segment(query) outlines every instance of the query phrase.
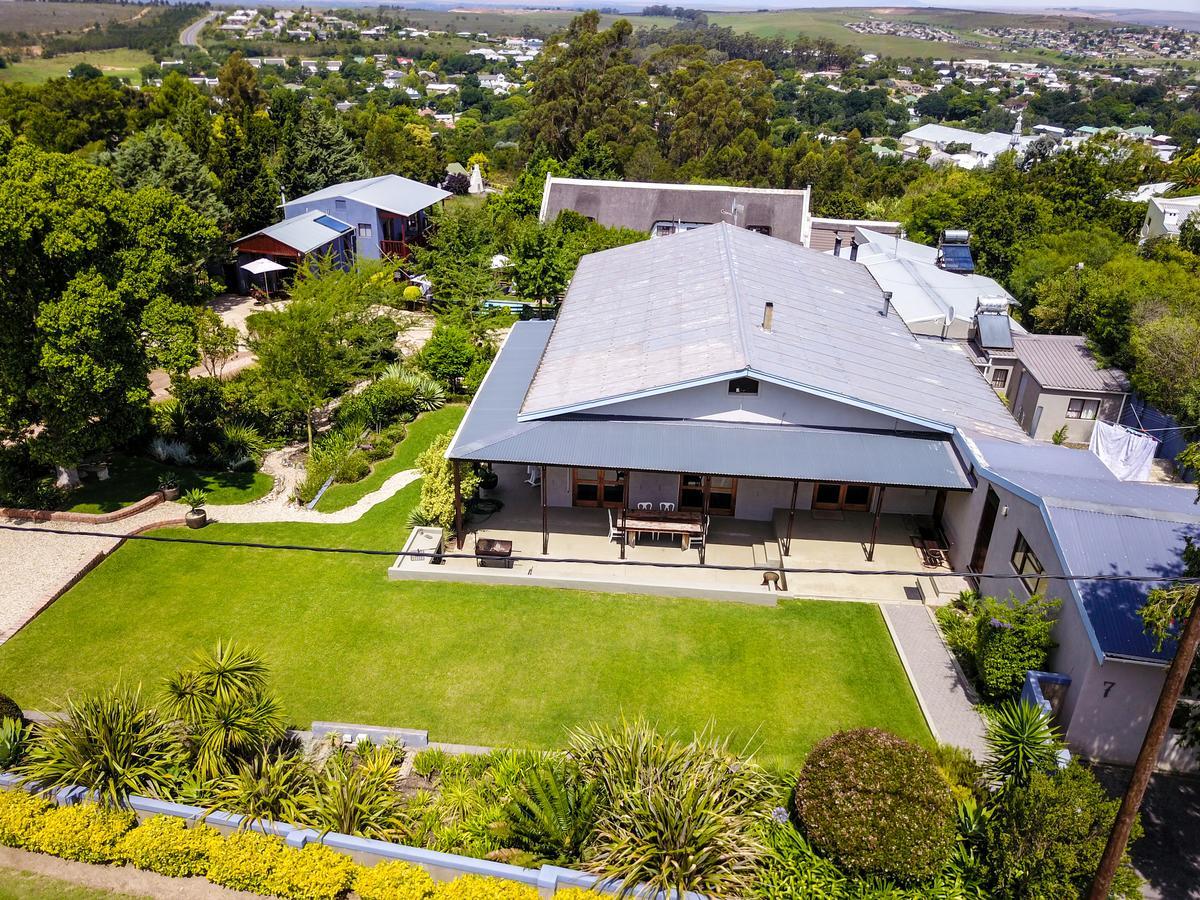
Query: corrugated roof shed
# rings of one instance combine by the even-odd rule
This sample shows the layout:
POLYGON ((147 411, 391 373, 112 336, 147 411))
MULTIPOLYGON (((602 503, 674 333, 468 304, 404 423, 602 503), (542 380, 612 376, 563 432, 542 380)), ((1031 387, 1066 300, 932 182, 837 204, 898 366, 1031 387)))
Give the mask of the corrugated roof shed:
POLYGON ((318 210, 289 217, 235 241, 235 245, 252 237, 263 236, 269 237, 301 253, 308 253, 327 245, 341 235, 353 230, 351 226, 318 210))
POLYGON ((1113 368, 1099 368, 1083 337, 1064 335, 1019 335, 1014 342, 1018 359, 1043 388, 1112 393, 1127 393, 1131 388, 1128 378, 1123 371, 1113 368))
POLYGON ((522 410, 522 418, 544 417, 591 408, 645 394, 745 373, 920 424, 949 429, 960 426, 1023 439, 1024 434, 959 346, 915 339, 898 315, 882 316, 882 292, 862 265, 723 224, 589 255, 581 260, 522 410), (762 328, 765 304, 774 304, 771 330, 762 328))
POLYGON ((288 201, 284 204, 286 209, 299 209, 316 202, 338 198, 351 199, 379 209, 399 215, 409 216, 453 195, 447 191, 393 174, 341 183, 288 201))
POLYGON ((448 452, 454 459, 669 472, 684 471, 740 477, 791 478, 957 489, 971 487, 949 440, 936 435, 703 421, 570 416, 519 423, 516 416, 527 386, 550 335, 552 322, 524 322, 516 324, 478 393, 448 452))
POLYGON ((833 250, 839 237, 841 241, 841 254, 849 256, 849 245, 859 229, 868 229, 877 234, 890 236, 902 234, 902 225, 898 222, 811 217, 809 248, 823 252, 833 250))
POLYGON ((551 221, 563 210, 573 210, 608 227, 626 227, 649 234, 658 222, 709 224, 733 221, 734 203, 738 206, 737 225, 751 228, 767 228, 772 236, 797 244, 802 244, 808 201, 807 190, 767 189, 717 185, 701 185, 574 179, 549 176, 546 181, 540 215, 541 221, 551 221))

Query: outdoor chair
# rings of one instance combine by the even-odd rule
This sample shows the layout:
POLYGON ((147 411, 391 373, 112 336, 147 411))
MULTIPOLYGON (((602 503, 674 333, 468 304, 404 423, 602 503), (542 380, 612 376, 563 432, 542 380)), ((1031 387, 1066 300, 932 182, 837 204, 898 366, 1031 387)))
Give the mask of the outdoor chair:
POLYGON ((710 516, 704 516, 702 534, 699 536, 692 536, 689 540, 689 549, 699 549, 703 547, 707 540, 707 535, 709 530, 710 516))
POLYGON ((536 487, 540 486, 541 482, 541 476, 540 469, 536 467, 530 466, 527 469, 528 477, 524 483, 536 487))
POLYGON ((669 512, 674 512, 676 508, 676 504, 674 502, 664 501, 665 502, 660 502, 659 507, 660 511, 669 512))
POLYGON ((613 511, 610 507, 607 511, 608 516, 609 536, 610 542, 615 542, 619 543, 621 539, 621 534, 614 520, 613 511))
POLYGON ((635 505, 637 509, 643 511, 648 511, 653 510, 653 502, 639 502, 635 505))

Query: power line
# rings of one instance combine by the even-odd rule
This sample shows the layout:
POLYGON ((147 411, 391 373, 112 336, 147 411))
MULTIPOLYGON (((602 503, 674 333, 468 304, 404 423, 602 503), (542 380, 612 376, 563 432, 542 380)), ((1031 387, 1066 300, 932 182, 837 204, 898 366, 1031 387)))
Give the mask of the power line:
MULTIPOLYGON (((831 575, 912 577, 929 576, 952 576, 1016 580, 1031 577, 1012 572, 982 573, 960 571, 891 569, 887 570, 870 570, 830 567, 801 567, 658 561, 514 555, 502 558, 506 561, 678 569, 692 569, 703 571, 783 572, 787 575, 831 575)), ((395 558, 493 560, 498 558, 462 552, 440 552, 317 546, 301 544, 271 544, 145 534, 124 534, 98 531, 70 530, 47 527, 0 524, 0 529, 17 532, 104 538, 122 541, 128 540, 248 549, 391 557, 395 558)), ((1076 582, 1123 582, 1161 584, 1200 584, 1200 577, 1142 576, 1126 574, 1064 575, 1038 574, 1038 580, 1076 582)))

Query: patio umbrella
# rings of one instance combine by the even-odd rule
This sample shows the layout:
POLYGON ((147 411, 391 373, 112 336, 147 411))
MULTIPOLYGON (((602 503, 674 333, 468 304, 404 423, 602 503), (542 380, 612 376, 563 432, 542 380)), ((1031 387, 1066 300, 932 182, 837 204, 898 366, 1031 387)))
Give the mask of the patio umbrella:
POLYGON ((272 272, 285 271, 287 267, 265 257, 261 257, 243 265, 240 267, 253 275, 262 275, 264 280, 264 289, 269 297, 269 292, 268 273, 272 272))

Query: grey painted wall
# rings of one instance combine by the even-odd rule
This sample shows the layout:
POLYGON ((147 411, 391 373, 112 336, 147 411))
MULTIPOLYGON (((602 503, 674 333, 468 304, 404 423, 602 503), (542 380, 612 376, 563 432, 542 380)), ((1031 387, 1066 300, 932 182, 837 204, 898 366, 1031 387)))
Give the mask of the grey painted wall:
POLYGON ((1016 393, 1009 393, 1010 407, 1022 428, 1036 439, 1049 441, 1058 429, 1066 424, 1068 430, 1066 441, 1076 443, 1086 443, 1090 440, 1096 420, 1069 419, 1066 414, 1070 400, 1074 398, 1099 401, 1098 419, 1109 422, 1119 421, 1124 394, 1044 389, 1031 374, 1017 365, 1011 377, 1019 382, 1010 381, 1010 385, 1016 385, 1016 393))

